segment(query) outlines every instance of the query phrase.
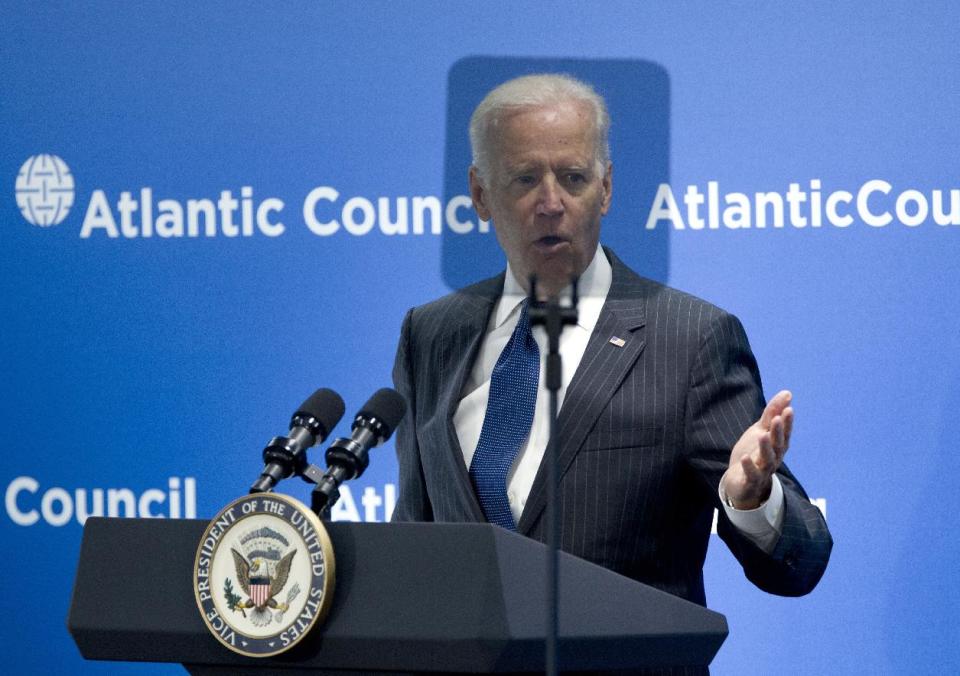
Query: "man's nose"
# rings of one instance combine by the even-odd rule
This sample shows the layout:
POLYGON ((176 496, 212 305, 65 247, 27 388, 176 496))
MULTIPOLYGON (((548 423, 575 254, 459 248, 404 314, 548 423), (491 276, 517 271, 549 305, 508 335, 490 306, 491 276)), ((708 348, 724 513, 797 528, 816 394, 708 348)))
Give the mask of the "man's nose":
POLYGON ((539 187, 539 192, 537 204, 537 214, 552 216, 562 214, 564 210, 564 206, 562 198, 562 189, 555 178, 552 174, 548 174, 543 179, 539 187))

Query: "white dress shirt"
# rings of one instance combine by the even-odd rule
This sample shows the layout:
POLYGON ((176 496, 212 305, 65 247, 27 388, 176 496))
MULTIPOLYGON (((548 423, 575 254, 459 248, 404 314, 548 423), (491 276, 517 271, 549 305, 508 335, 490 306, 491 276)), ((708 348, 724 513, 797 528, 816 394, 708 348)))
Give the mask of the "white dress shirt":
MULTIPOLYGON (((492 312, 486 332, 475 363, 461 393, 461 399, 453 419, 466 466, 470 467, 480 436, 489 395, 491 375, 496 362, 519 321, 520 306, 527 296, 508 264, 503 292, 492 312)), ((579 286, 578 321, 575 326, 565 327, 561 334, 559 348, 562 361, 562 378, 557 404, 562 407, 566 391, 579 364, 598 319, 612 282, 612 269, 599 244, 591 263, 580 277, 579 286)), ((507 495, 515 523, 519 521, 547 446, 549 434, 549 396, 546 387, 545 365, 548 346, 544 326, 534 326, 532 332, 541 354, 537 398, 531 431, 519 450, 507 478, 507 495)), ((736 510, 726 505, 721 492, 721 501, 731 522, 759 546, 769 553, 777 543, 783 518, 782 511, 783 495, 779 480, 774 475, 774 487, 767 502, 754 510, 736 510)), ((560 295, 570 297, 568 288, 560 295)))

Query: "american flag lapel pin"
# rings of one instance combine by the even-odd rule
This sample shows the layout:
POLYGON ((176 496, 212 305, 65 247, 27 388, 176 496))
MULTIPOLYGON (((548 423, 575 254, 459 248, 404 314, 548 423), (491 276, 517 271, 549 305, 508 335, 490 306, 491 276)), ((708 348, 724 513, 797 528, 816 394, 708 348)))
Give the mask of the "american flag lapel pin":
POLYGON ((623 347, 626 341, 620 337, 614 336, 609 339, 609 343, 617 347, 623 347))

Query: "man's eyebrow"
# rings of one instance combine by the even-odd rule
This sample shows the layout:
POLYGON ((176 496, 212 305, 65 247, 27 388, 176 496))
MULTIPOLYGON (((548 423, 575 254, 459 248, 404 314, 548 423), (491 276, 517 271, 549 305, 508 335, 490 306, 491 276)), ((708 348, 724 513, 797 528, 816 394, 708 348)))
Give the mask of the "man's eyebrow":
MULTIPOLYGON (((519 172, 540 171, 543 167, 543 163, 532 161, 530 162, 521 162, 514 164, 504 166, 505 171, 513 173, 519 172)), ((556 169, 562 171, 587 171, 592 170, 593 164, 589 161, 581 162, 577 161, 573 161, 568 163, 561 163, 557 165, 556 169)))
POLYGON ((526 162, 505 166, 505 172, 511 175, 541 171, 541 169, 539 164, 531 162, 526 162))

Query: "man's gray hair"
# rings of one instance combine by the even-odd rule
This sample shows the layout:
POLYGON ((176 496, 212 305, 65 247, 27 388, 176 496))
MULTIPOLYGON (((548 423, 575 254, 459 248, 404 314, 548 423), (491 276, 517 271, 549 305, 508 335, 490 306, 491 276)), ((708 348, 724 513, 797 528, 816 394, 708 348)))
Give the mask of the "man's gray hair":
POLYGON ((491 132, 498 126, 503 115, 523 108, 548 106, 575 101, 586 103, 593 111, 594 143, 599 174, 604 172, 610 160, 608 136, 610 120, 604 99, 588 84, 567 75, 559 74, 537 74, 515 78, 500 85, 487 94, 472 114, 469 127, 469 133, 474 164, 480 177, 490 177, 492 157, 490 146, 491 132))

